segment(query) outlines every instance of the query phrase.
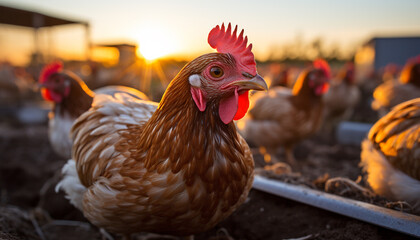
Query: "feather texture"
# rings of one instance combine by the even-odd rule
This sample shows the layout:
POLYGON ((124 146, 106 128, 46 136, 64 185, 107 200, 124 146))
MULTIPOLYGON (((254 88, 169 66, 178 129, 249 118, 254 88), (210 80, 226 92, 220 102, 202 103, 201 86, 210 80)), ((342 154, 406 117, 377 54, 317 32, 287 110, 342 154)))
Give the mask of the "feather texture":
POLYGON ((420 88, 415 86, 411 84, 403 84, 397 81, 390 80, 378 86, 374 91, 373 95, 374 99, 372 103, 372 108, 378 112, 381 117, 387 113, 394 107, 399 104, 412 99, 420 97, 420 88))
POLYGON ((418 98, 398 105, 390 112, 378 121, 372 128, 369 133, 368 138, 363 142, 361 158, 361 164, 368 175, 368 181, 374 191, 380 194, 396 200, 405 200, 415 206, 417 212, 420 212, 420 112, 420 98, 418 98))
MULTIPOLYGON (((227 216, 244 201, 252 183, 253 167, 252 155, 243 138, 236 134, 232 125, 217 129, 216 119, 204 122, 208 127, 202 126, 203 122, 195 119, 192 112, 176 111, 172 116, 152 115, 157 108, 156 104, 135 100, 124 94, 112 96, 103 95, 96 97, 91 109, 80 117, 73 126, 75 143, 80 143, 73 148, 73 156, 76 160, 81 183, 88 189, 84 196, 83 209, 85 216, 93 223, 114 232, 130 233, 135 229, 150 232, 158 232, 170 234, 187 235, 210 228, 227 216), (155 124, 147 122, 151 116, 153 120, 162 120, 155 124), (185 114, 191 117, 191 121, 185 121, 185 114), (104 202, 106 206, 98 205, 97 202, 104 202), (100 121, 101 127, 95 128, 100 121), (216 128, 215 132, 207 130, 216 128), (230 134, 235 134, 233 140, 230 134)), ((195 110, 191 102, 190 108, 195 110)))
MULTIPOLYGON (((79 176, 80 183, 87 188, 82 197, 82 212, 94 224, 111 232, 128 234, 141 231, 178 235, 184 236, 208 230, 233 212, 245 199, 252 185, 254 164, 251 152, 245 140, 238 134, 232 121, 223 121, 220 115, 220 107, 225 99, 234 99, 240 93, 253 89, 260 90, 267 87, 260 75, 250 76, 236 63, 242 59, 234 59, 232 52, 205 54, 188 63, 170 83, 159 104, 140 100, 126 93, 118 93, 111 95, 96 95, 90 109, 82 114, 73 125, 72 132, 73 141, 72 156, 76 164, 73 165, 79 176), (214 68, 225 75, 211 74, 214 68)), ((235 113, 237 109, 229 108, 230 113, 235 113)))
POLYGON ((315 132, 319 127, 321 119, 322 102, 312 102, 307 106, 301 105, 295 102, 294 97, 291 90, 283 87, 274 87, 267 94, 263 93, 258 93, 253 96, 252 102, 248 116, 238 123, 238 127, 245 138, 254 143, 260 146, 264 146, 270 148, 275 148, 278 146, 282 146, 296 143, 315 132))
POLYGON ((418 55, 416 58, 410 59, 404 67, 401 73, 399 80, 390 80, 381 84, 375 89, 373 94, 374 100, 372 103, 372 109, 378 111, 380 117, 384 116, 387 113, 394 107, 399 104, 412 99, 420 97, 420 58, 418 55))
MULTIPOLYGON (((99 94, 114 95, 118 93, 126 93, 138 99, 148 100, 148 97, 143 93, 133 88, 122 86, 107 86, 97 89, 92 92, 82 80, 70 71, 63 71, 61 63, 54 63, 45 67, 41 75, 40 80, 44 83, 50 81, 50 77, 59 78, 63 81, 57 87, 69 86, 68 95, 63 96, 61 102, 55 102, 52 110, 49 114, 49 140, 55 152, 59 155, 67 159, 71 158, 71 153, 72 141, 70 137, 70 130, 74 122, 79 116, 90 108, 95 95, 99 94)), ((54 90, 49 90, 46 92, 50 92, 54 90)), ((48 98, 45 100, 52 100, 48 98)))
POLYGON ((317 94, 319 87, 329 83, 323 70, 314 68, 303 71, 292 89, 278 86, 272 88, 267 92, 262 92, 254 94, 251 98, 250 110, 243 120, 238 121, 237 125, 239 130, 246 140, 260 147, 266 148, 270 155, 274 155, 278 146, 284 146, 286 149, 286 155, 289 163, 294 164, 294 159, 291 151, 294 145, 317 131, 322 121, 322 114, 323 108, 322 95, 317 94))

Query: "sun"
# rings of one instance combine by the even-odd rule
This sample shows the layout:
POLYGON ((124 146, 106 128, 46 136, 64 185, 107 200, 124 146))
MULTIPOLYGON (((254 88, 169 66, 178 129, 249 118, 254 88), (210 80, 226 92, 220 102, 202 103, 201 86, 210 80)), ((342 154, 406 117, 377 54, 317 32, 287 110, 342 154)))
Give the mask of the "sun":
POLYGON ((139 46, 137 54, 143 57, 148 60, 154 60, 168 55, 172 53, 176 50, 177 46, 177 42, 174 35, 171 35, 170 31, 168 31, 164 28, 160 27, 153 27, 149 26, 139 30, 137 39, 138 39, 139 46))

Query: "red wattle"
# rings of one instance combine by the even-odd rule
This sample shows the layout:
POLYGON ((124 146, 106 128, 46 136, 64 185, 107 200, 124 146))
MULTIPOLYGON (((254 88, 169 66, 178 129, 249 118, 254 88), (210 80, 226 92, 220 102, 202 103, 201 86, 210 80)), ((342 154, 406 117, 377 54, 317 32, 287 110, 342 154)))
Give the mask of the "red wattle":
POLYGON ((238 120, 244 117, 249 107, 249 95, 248 91, 245 92, 239 95, 238 100, 238 108, 236 113, 233 119, 234 120, 238 120))
POLYGON ((53 97, 51 96, 51 92, 47 89, 46 88, 42 88, 41 91, 42 96, 45 100, 50 101, 54 101, 53 97))
POLYGON ((317 87, 316 88, 316 95, 319 96, 326 93, 327 92, 329 88, 329 84, 325 83, 324 84, 317 87))
POLYGON ((63 96, 52 91, 46 88, 42 88, 41 91, 41 93, 44 99, 48 101, 52 101, 56 103, 58 103, 62 102, 63 98, 63 96))

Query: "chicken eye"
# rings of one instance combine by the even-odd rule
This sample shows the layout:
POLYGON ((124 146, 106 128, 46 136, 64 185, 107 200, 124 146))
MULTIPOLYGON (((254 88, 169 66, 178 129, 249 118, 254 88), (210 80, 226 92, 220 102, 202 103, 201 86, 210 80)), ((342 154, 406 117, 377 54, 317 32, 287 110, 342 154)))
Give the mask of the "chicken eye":
POLYGON ((223 71, 220 67, 212 67, 210 70, 210 75, 215 78, 219 78, 223 76, 224 72, 223 71))

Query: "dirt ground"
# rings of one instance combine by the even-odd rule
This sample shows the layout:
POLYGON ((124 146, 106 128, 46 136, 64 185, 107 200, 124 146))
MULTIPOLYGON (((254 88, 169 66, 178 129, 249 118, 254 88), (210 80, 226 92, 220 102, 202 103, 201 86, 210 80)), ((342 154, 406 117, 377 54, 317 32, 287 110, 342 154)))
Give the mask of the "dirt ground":
MULTIPOLYGON (((55 193, 53 189, 59 177, 59 170, 66 160, 59 157, 52 151, 47 138, 47 129, 46 125, 26 126, 20 126, 2 125, 0 131, 0 239, 75 239, 79 240, 90 239, 102 239, 98 229, 91 225, 83 218, 82 214, 69 204, 62 194, 55 193)), ((197 240, 212 239, 353 239, 411 239, 409 236, 356 220, 255 190, 251 190, 248 201, 227 219, 219 224, 213 230, 194 236, 197 240)), ((332 177, 346 177, 353 180, 357 179, 362 175, 358 165, 360 157, 360 146, 339 145, 335 143, 329 138, 317 136, 300 143, 294 151, 300 167, 299 173, 291 173, 281 180, 298 184, 302 184, 319 189, 323 189, 326 180, 332 177)), ((263 166, 263 159, 254 148, 254 156, 257 166, 263 166)), ((386 203, 386 200, 378 198, 363 199, 380 205, 386 203)), ((151 239, 169 239, 157 236, 151 239)), ((138 235, 135 239, 143 239, 143 235, 138 235)), ((280 159, 283 153, 279 151, 280 159)))

